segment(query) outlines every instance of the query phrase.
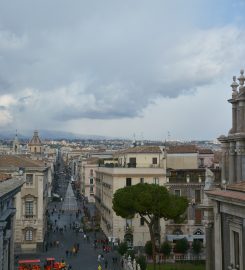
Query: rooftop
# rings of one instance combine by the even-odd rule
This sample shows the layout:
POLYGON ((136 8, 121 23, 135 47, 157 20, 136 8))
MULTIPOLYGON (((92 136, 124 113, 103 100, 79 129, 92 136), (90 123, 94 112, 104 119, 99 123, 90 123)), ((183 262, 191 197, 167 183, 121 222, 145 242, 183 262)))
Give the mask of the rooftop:
POLYGON ((16 155, 0 155, 0 168, 13 167, 24 167, 22 168, 29 167, 45 167, 45 165, 42 161, 36 160, 32 160, 22 156, 16 155))
POLYGON ((162 152, 159 146, 135 146, 137 147, 133 147, 117 152, 116 155, 118 155, 130 153, 162 153, 162 152))
POLYGON ((223 190, 219 189, 206 192, 206 193, 212 197, 214 197, 218 200, 223 198, 224 199, 228 199, 231 201, 240 201, 245 202, 245 181, 243 182, 237 183, 229 185, 226 188, 226 190, 223 190))
POLYGON ((177 146, 171 146, 167 149, 167 153, 169 154, 182 153, 197 153, 198 151, 198 147, 197 149, 196 145, 179 145, 177 146))
POLYGON ((22 180, 15 178, 10 179, 5 181, 0 182, 0 197, 1 197, 14 190, 22 186, 24 182, 24 180, 22 180))

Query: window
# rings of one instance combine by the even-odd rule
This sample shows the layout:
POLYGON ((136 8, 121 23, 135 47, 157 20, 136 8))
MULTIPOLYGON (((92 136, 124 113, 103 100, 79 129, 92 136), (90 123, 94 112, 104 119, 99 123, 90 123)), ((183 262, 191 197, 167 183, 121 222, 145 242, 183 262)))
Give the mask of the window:
POLYGON ((26 201, 25 202, 25 216, 28 217, 33 217, 33 201, 28 200, 26 201))
POLYGON ((26 185, 33 185, 33 174, 26 174, 26 185))
POLYGON ((200 158, 199 161, 199 165, 200 167, 204 167, 204 158, 200 158))
POLYGON ((195 203, 200 203, 201 201, 201 190, 195 190, 195 203))
POLYGON ((144 178, 140 178, 140 183, 143 184, 144 182, 144 178))
POLYGON ((90 185, 93 185, 93 178, 90 178, 90 185))
POLYGON ((33 231, 31 229, 27 229, 29 230, 26 230, 25 235, 25 240, 28 241, 32 241, 33 239, 33 231))
POLYGON ((159 178, 153 178, 153 184, 159 185, 159 178))
POLYGON ((140 220, 140 226, 144 226, 144 218, 141 217, 140 220))
POLYGON ((90 186, 90 193, 91 193, 95 192, 93 190, 93 186, 90 186))
POLYGON ((195 209, 195 224, 201 224, 202 222, 202 211, 199 209, 195 209))
POLYGON ((132 219, 126 219, 126 228, 131 228, 132 226, 132 219))
POLYGON ((126 186, 131 186, 132 184, 132 179, 130 178, 126 178, 126 186))
POLYGON ((179 196, 181 196, 181 190, 179 189, 175 190, 174 191, 174 195, 179 196))
POLYGON ((129 167, 136 167, 136 158, 135 157, 131 157, 130 159, 129 157, 129 165, 128 163, 129 167))
POLYGON ((154 157, 152 159, 152 164, 157 164, 157 159, 158 158, 154 157))

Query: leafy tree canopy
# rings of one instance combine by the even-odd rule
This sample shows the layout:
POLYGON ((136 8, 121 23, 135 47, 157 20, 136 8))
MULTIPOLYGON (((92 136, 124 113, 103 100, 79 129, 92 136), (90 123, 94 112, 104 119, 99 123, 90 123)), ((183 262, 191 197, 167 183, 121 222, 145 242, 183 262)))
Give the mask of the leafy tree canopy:
POLYGON ((202 249, 202 245, 203 246, 201 241, 195 239, 192 244, 192 248, 194 253, 197 254, 199 254, 201 251, 202 249))
POLYGON ((175 249, 175 252, 180 253, 186 253, 188 251, 189 247, 189 243, 187 239, 185 238, 183 238, 176 241, 175 249))
POLYGON ((128 247, 126 242, 123 242, 119 244, 118 247, 118 252, 120 255, 124 255, 127 251, 128 247))
POLYGON ((185 197, 181 197, 170 194, 167 189, 163 186, 152 184, 141 184, 130 186, 117 190, 114 195, 113 202, 113 209, 116 213, 118 215, 124 218, 132 218, 137 213, 146 218, 146 221, 150 222, 152 216, 163 218, 174 219, 184 213, 188 205, 188 201, 185 197))
POLYGON ((171 244, 167 241, 165 241, 161 246, 161 251, 164 255, 168 257, 170 254, 172 249, 171 244))

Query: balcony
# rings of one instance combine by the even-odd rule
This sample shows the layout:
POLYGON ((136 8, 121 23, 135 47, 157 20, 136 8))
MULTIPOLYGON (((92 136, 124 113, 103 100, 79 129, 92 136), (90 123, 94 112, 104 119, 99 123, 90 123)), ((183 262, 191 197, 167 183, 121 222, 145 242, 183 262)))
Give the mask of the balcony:
POLYGON ((124 225, 124 232, 127 233, 133 233, 134 231, 134 227, 130 225, 126 225, 125 227, 124 225))

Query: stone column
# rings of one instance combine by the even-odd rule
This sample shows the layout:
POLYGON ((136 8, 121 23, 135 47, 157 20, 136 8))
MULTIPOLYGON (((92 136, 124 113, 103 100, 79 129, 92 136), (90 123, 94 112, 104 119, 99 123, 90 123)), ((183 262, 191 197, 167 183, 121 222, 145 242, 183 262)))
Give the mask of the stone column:
POLYGON ((242 165, 242 155, 241 157, 242 151, 242 146, 241 141, 237 141, 236 144, 236 154, 237 152, 236 159, 236 182, 241 182, 242 174, 241 175, 242 165))
POLYGON ((211 270, 215 269, 215 264, 214 266, 215 260, 214 262, 215 255, 214 257, 215 252, 214 245, 214 223, 212 222, 208 222, 210 223, 205 224, 205 229, 206 247, 206 270, 211 270))
POLYGON ((215 202, 214 213, 214 221, 215 219, 214 226, 214 244, 215 256, 214 254, 215 260, 215 267, 212 269, 219 270, 223 270, 222 267, 222 244, 221 219, 220 209, 220 204, 219 202, 215 202))
POLYGON ((222 176, 222 180, 224 180, 228 181, 229 174, 228 173, 229 170, 227 162, 227 158, 229 150, 229 143, 225 142, 222 142, 222 171, 221 169, 222 176))
POLYGON ((10 244, 10 269, 8 270, 14 270, 14 230, 15 230, 14 226, 15 222, 15 218, 14 213, 11 217, 11 236, 9 244, 10 244))
POLYGON ((3 229, 4 229, 1 225, 0 223, 0 270, 3 270, 3 254, 4 250, 3 245, 3 229))
MULTIPOLYGON (((234 183, 236 178, 235 169, 235 149, 236 145, 235 142, 230 142, 229 155, 229 183, 234 183)), ((228 180, 227 178, 226 180, 228 180)))
POLYGON ((232 133, 236 133, 237 131, 237 106, 234 102, 232 105, 232 133))

